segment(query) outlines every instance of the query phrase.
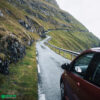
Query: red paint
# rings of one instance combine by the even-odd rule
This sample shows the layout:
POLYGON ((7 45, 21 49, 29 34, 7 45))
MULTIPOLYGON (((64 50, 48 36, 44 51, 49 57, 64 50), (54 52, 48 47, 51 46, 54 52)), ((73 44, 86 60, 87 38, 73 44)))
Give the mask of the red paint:
MULTIPOLYGON (((76 80, 76 84, 78 81, 78 85, 77 83, 78 87, 80 85, 79 89, 80 88, 81 88, 89 94, 87 95, 89 95, 93 98, 90 100, 95 100, 95 98, 98 98, 100 100, 100 88, 87 81, 72 73, 68 73, 69 77, 71 77, 75 82, 76 80)), ((89 97, 88 96, 88 98, 89 98, 89 97)), ((88 99, 87 98, 87 100, 88 100, 88 99)))
MULTIPOLYGON (((91 83, 75 74, 75 73, 67 71, 63 71, 65 72, 63 73, 61 78, 62 78, 64 84, 65 90, 65 100, 100 100, 100 87, 97 86, 91 83), (71 94, 69 96, 68 92, 68 90, 71 94), (69 99, 70 98, 72 99, 69 99)), ((76 58, 72 61, 72 63, 82 55, 88 53, 92 53, 92 52, 96 53, 100 53, 100 48, 93 48, 88 50, 87 50, 82 53, 76 58)))

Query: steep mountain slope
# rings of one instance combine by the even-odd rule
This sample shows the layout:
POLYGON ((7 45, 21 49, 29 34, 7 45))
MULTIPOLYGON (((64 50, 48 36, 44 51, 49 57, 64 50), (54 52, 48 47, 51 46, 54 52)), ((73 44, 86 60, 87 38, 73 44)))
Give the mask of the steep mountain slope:
MULTIPOLYGON (((21 11, 15 7, 11 5, 6 1, 4 0, 0 0, 0 72, 5 73, 3 74, 8 74, 8 65, 13 62, 14 63, 16 63, 18 60, 23 58, 25 54, 25 51, 26 47, 31 45, 38 36, 34 33, 28 31, 28 27, 29 28, 31 27, 27 24, 27 20, 26 22, 21 20, 22 19, 24 20, 26 16, 25 17, 25 12, 23 11, 21 11), (26 27, 23 27, 24 26, 26 27)), ((27 17, 28 19, 28 16, 27 17)))
MULTIPOLYGON (((10 3, 14 4, 15 6, 21 8, 19 9, 23 9, 26 12, 33 18, 42 26, 43 26, 44 30, 53 29, 57 29, 61 30, 65 29, 66 33, 66 35, 68 35, 69 34, 73 36, 73 40, 78 41, 78 43, 80 43, 77 45, 81 45, 81 48, 80 48, 76 46, 77 49, 81 50, 92 47, 97 46, 99 46, 100 42, 98 38, 95 37, 92 33, 88 31, 88 29, 79 22, 72 16, 68 13, 59 9, 55 0, 28 0, 30 1, 24 0, 16 0, 17 3, 15 3, 15 0, 10 0, 10 3), (83 41, 81 42, 79 42, 79 41, 83 41), (86 43, 88 42, 89 44, 86 43)), ((65 41, 64 39, 63 41, 68 44, 66 40, 67 38, 69 42, 68 36, 64 36, 62 34, 62 37, 66 37, 65 41)), ((55 35, 54 33, 55 37, 57 35, 59 36, 60 35, 56 33, 55 35)), ((59 37, 58 42, 60 38, 61 37, 59 37)), ((54 38, 55 40, 57 39, 55 38, 54 38)), ((71 43, 72 45, 74 44, 72 43, 71 43)), ((74 50, 76 50, 75 47, 74 50)))
MULTIPOLYGON (((34 20, 32 22, 29 18, 30 16, 24 11, 20 9, 19 9, 6 1, 7 0, 0 0, 0 100, 7 98, 3 96, 3 94, 12 95, 16 95, 16 100, 37 100, 38 97, 37 92, 37 70, 36 61, 35 56, 36 58, 35 44, 35 42, 38 38, 39 40, 39 31, 40 33, 43 29, 42 26, 41 26, 34 21, 34 20), (35 27, 39 28, 41 30, 36 30, 36 28, 35 27), (32 25, 30 25, 34 22, 34 26, 32 25), (6 76, 5 75, 5 74, 10 74, 6 76), (34 33, 33 31, 34 28, 34 33), (38 34, 37 33, 38 31, 38 34), (4 74, 1 74, 2 73, 4 74)), ((9 99, 11 99, 10 97, 9 99)))
POLYGON ((48 42, 50 43, 61 48, 74 51, 80 52, 86 49, 88 49, 92 47, 100 46, 99 39, 97 39, 94 35, 90 35, 93 33, 83 32, 82 31, 80 35, 80 32, 77 31, 76 33, 71 33, 64 30, 57 30, 55 31, 51 31, 49 34, 53 37, 51 41, 48 42))
MULTIPOLYGON (((52 37, 53 38, 51 42, 56 45, 56 44, 61 47, 62 46, 67 49, 69 49, 79 51, 88 48, 96 46, 100 46, 100 42, 98 38, 96 38, 93 34, 88 31, 88 29, 79 22, 72 16, 68 13, 60 9, 57 4, 55 0, 11 0, 0 0, 0 46, 1 44, 0 52, 0 56, 1 62, 5 62, 5 66, 8 66, 9 63, 16 62, 20 59, 25 55, 25 48, 29 45, 31 45, 37 36, 37 35, 40 35, 41 37, 45 37, 45 33, 43 32, 50 30, 60 30, 60 32, 56 31, 55 32, 50 34, 52 37)), ((1 67, 2 65, 4 63, 1 63, 1 67)))
POLYGON ((4 77, 6 76, 0 74, 0 95, 3 94, 15 94, 19 96, 18 100, 26 100, 24 99, 33 100, 37 100, 37 75, 35 55, 35 41, 41 37, 45 38, 45 32, 50 30, 49 35, 53 36, 52 37, 52 40, 49 42, 51 43, 62 48, 78 51, 86 49, 92 47, 100 46, 100 40, 96 37, 90 32, 89 33, 88 29, 79 22, 72 16, 68 13, 60 9, 55 0, 0 0, 0 73, 6 74, 9 74, 7 77, 4 77), (9 68, 11 72, 10 75, 8 69, 9 64, 10 64, 13 63, 9 68), (25 58, 22 60, 23 56, 25 58))

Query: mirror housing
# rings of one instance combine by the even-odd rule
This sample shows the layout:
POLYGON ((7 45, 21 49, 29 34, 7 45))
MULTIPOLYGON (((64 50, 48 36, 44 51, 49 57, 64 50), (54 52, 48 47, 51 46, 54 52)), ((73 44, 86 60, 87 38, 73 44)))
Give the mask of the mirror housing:
POLYGON ((61 64, 61 68, 69 71, 70 68, 70 64, 66 64, 66 63, 62 65, 61 64))

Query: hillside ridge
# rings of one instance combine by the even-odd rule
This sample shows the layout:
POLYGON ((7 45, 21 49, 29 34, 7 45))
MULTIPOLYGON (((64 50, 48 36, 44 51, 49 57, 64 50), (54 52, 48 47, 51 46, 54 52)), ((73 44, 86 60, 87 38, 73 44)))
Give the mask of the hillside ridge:
POLYGON ((71 15, 67 12, 64 11, 60 9, 56 1, 54 0, 9 0, 0 0, 0 47, 1 45, 0 52, 0 65, 1 67, 0 72, 6 74, 8 74, 9 73, 8 68, 9 64, 14 63, 16 63, 25 56, 26 52, 26 49, 30 46, 40 37, 44 38, 45 36, 45 32, 49 30, 56 30, 50 34, 52 37, 53 38, 51 42, 62 47, 65 47, 65 49, 76 50, 74 51, 87 49, 91 47, 95 47, 100 46, 100 40, 90 32, 89 32, 87 28, 83 25, 71 15), (88 41, 88 45, 87 43, 88 41))

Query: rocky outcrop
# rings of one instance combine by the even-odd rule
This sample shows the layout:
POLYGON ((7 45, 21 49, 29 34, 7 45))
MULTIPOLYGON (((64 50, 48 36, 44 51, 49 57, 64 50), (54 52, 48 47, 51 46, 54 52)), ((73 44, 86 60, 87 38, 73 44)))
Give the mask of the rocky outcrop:
POLYGON ((37 33, 42 35, 43 32, 44 34, 44 28, 38 24, 38 23, 27 16, 26 15, 27 22, 21 19, 17 21, 21 24, 21 25, 31 32, 37 32, 37 33))
POLYGON ((5 75, 9 74, 8 65, 9 67, 9 60, 6 59, 4 54, 2 53, 0 53, 0 73, 5 74, 5 75))
MULTIPOLYGON (((21 4, 24 4, 25 3, 24 0, 15 0, 21 4)), ((7 0, 10 2, 12 2, 12 0, 7 0)))
MULTIPOLYGON (((55 26, 58 25, 61 27, 66 26, 66 24, 59 23, 58 21, 53 18, 55 17, 56 19, 56 17, 61 20, 65 20, 66 19, 62 16, 61 11, 57 10, 60 8, 53 7, 49 5, 46 4, 48 3, 44 3, 47 2, 48 2, 52 4, 56 5, 56 1, 54 0, 44 0, 45 2, 41 1, 43 0, 29 0, 31 1, 24 0, 20 1, 22 0, 10 0, 9 2, 16 6, 17 7, 19 7, 28 13, 29 15, 34 16, 34 17, 46 22, 48 22, 55 25, 55 26), (23 1, 25 3, 20 3, 23 1)), ((29 28, 29 31, 31 27, 29 26, 31 25, 25 25, 25 23, 27 22, 21 22, 19 23, 24 24, 24 28, 25 27, 29 28)), ((31 33, 33 31, 31 28, 31 33)), ((69 21, 67 18, 66 21, 68 20, 69 21)))
MULTIPOLYGON (((0 49, 0 72, 4 74, 9 74, 9 72, 8 67, 10 63, 16 63, 25 56, 26 52, 25 53, 26 47, 23 43, 22 44, 15 35, 11 34, 6 36, 5 36, 1 38, 0 43, 1 48, 0 49)), ((32 40, 34 39, 29 39, 31 40, 27 41, 27 43, 30 47, 34 41, 32 40)))
POLYGON ((24 10, 29 14, 33 16, 42 20, 46 22, 48 21, 46 17, 43 16, 37 12, 37 13, 34 12, 29 9, 24 10))
POLYGON ((18 20, 19 23, 28 30, 32 32, 34 31, 30 25, 23 20, 19 19, 21 20, 18 20))
POLYGON ((3 17, 4 15, 0 9, 0 17, 3 17))
POLYGON ((27 21, 29 25, 30 25, 33 30, 39 34, 44 32, 44 28, 41 26, 34 20, 27 16, 26 17, 27 21))
POLYGON ((9 15, 13 15, 13 14, 10 10, 6 9, 5 8, 5 12, 9 15))

